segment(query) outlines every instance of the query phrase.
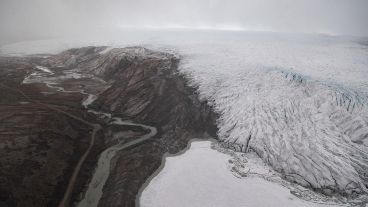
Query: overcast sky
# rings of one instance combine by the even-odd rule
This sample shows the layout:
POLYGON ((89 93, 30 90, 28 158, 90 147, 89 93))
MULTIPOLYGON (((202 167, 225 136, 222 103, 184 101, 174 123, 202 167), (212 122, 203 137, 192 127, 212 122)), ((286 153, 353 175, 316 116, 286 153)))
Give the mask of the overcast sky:
POLYGON ((84 31, 95 28, 134 27, 169 27, 227 29, 263 30, 270 31, 338 34, 368 36, 368 0, 0 0, 0 24, 1 28, 0 41, 7 39, 19 40, 33 38, 40 38, 62 35, 74 32, 84 31))

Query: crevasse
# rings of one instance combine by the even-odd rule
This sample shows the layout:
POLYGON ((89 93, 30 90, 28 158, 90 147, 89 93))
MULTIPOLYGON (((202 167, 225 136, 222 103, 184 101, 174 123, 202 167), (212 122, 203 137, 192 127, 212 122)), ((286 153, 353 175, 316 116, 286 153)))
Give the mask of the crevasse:
MULTIPOLYGON (((218 121, 219 129, 218 134, 224 145, 238 151, 254 150, 265 162, 269 164, 277 171, 282 173, 286 179, 328 194, 335 193, 349 195, 367 191, 368 179, 368 98, 355 91, 339 85, 330 83, 315 81, 292 72, 276 69, 258 70, 242 71, 212 79, 212 83, 208 85, 209 77, 204 76, 191 78, 197 81, 207 83, 199 86, 199 90, 203 97, 212 101, 217 111, 221 115, 218 121)), ((192 76, 198 75, 194 72, 192 76)))

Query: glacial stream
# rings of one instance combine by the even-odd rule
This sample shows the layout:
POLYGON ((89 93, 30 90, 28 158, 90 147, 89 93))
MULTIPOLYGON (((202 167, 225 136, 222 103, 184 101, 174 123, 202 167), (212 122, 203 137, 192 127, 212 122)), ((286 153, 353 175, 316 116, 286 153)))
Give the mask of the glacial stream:
MULTIPOLYGON (((138 124, 122 120, 120 117, 112 117, 112 115, 108 113, 98 112, 91 109, 88 111, 98 115, 104 116, 111 119, 110 125, 137 126, 150 130, 150 132, 130 142, 124 144, 119 141, 117 144, 110 147, 106 149, 100 154, 97 165, 95 169, 94 173, 84 197, 77 205, 79 207, 97 207, 103 192, 103 187, 107 180, 110 173, 110 166, 111 160, 115 155, 119 151, 139 143, 151 138, 155 136, 157 132, 157 128, 146 125, 138 124)), ((88 98, 82 104, 87 107, 91 103, 95 100, 96 96, 89 94, 88 98)))
POLYGON ((69 93, 80 93, 88 97, 82 102, 82 106, 87 109, 89 113, 92 113, 100 117, 108 120, 109 125, 136 126, 149 130, 149 133, 137 138, 134 140, 127 143, 122 143, 118 138, 118 143, 106 149, 100 154, 97 165, 94 171, 93 176, 90 182, 83 199, 76 205, 79 207, 97 207, 100 199, 103 193, 103 188, 110 174, 111 160, 116 154, 119 151, 140 143, 153 137, 157 134, 157 128, 150 126, 126 121, 119 117, 113 117, 111 113, 100 112, 89 108, 89 106, 98 96, 88 93, 84 90, 74 91, 67 91, 56 81, 68 79, 69 75, 72 78, 78 77, 82 78, 81 74, 63 74, 60 76, 55 76, 55 73, 43 66, 35 66, 41 72, 35 72, 31 74, 24 79, 23 84, 36 83, 45 83, 50 88, 56 89, 57 91, 69 93))

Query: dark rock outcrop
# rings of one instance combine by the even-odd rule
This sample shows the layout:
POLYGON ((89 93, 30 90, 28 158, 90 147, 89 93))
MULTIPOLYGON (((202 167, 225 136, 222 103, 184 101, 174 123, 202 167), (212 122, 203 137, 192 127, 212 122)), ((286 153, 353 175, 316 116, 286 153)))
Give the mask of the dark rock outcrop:
POLYGON ((110 87, 99 95, 98 99, 91 106, 97 110, 105 111, 131 119, 137 122, 158 127, 159 133, 155 138, 140 145, 120 152, 113 160, 111 174, 104 188, 104 194, 98 206, 134 206, 135 197, 140 187, 144 182, 159 166, 164 152, 176 153, 185 148, 191 138, 201 137, 216 136, 217 129, 215 124, 216 116, 205 102, 200 102, 194 89, 187 86, 185 78, 176 71, 180 60, 173 55, 134 47, 135 48, 112 49, 101 57, 79 65, 82 69, 84 68, 111 83, 110 87))
MULTIPOLYGON (((186 80, 178 71, 179 58, 172 54, 154 51, 139 47, 108 49, 104 47, 87 47, 68 50, 57 55, 39 59, 36 63, 27 58, 30 65, 35 64, 45 66, 54 72, 56 77, 65 77, 66 71, 72 72, 76 74, 82 74, 83 78, 58 79, 58 84, 64 88, 73 89, 80 87, 91 93, 98 94, 98 98, 90 107, 98 111, 103 111, 135 122, 153 126, 158 129, 158 134, 153 138, 132 147, 119 151, 112 161, 110 175, 103 189, 103 195, 98 206, 134 206, 136 196, 140 188, 153 172, 160 166, 163 154, 167 152, 176 153, 184 149, 192 138, 203 138, 216 136, 217 130, 216 123, 216 116, 206 102, 199 100, 195 89, 189 87, 186 80)), ((89 185, 86 181, 91 174, 85 173, 87 169, 91 169, 90 164, 81 170, 80 181, 75 187, 72 201, 78 201, 83 193, 79 193, 83 187, 89 185)), ((113 144, 114 133, 125 134, 117 132, 118 128, 111 128, 106 121, 103 131, 106 146, 113 144)), ((134 135, 143 133, 130 131, 128 137, 122 137, 122 141, 134 139, 134 135)), ((121 130, 132 130, 121 127, 121 130)))
MULTIPOLYGON (((87 112, 79 106, 84 96, 77 93, 59 93, 53 92, 42 84, 22 84, 24 77, 34 71, 33 64, 38 63, 41 59, 28 57, 28 58, 1 57, 0 62, 0 167, 0 206, 25 206, 29 207, 56 206, 64 192, 71 174, 79 158, 88 146, 90 134, 90 127, 64 114, 56 112, 37 103, 43 103, 61 110, 67 111, 75 116, 87 118, 87 112), (50 94, 43 94, 46 90, 50 94), (26 98, 22 93, 28 96, 26 98)), ((103 142, 97 142, 100 149, 94 148, 94 156, 89 157, 88 161, 94 165, 98 152, 103 146, 103 142)), ((82 176, 80 180, 88 181, 82 176)), ((98 140, 102 140, 100 136, 98 140)))

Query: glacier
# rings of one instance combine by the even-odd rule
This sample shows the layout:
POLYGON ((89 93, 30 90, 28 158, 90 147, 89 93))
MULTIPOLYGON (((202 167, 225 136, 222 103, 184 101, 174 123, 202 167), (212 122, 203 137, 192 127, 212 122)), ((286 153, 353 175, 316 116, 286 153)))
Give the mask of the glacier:
POLYGON ((245 152, 249 150, 254 151, 277 171, 282 173, 287 179, 312 188, 321 190, 325 193, 330 194, 334 192, 345 194, 360 193, 366 190, 368 178, 368 155, 367 146, 368 129, 367 98, 353 91, 336 86, 327 85, 307 79, 289 72, 272 71, 258 72, 244 72, 233 76, 227 80, 216 84, 218 86, 209 95, 221 117, 218 122, 220 139, 224 141, 224 145, 238 151, 245 152))
POLYGON ((221 50, 214 50, 193 56, 183 63, 182 71, 192 80, 191 84, 197 87, 203 98, 209 100, 220 115, 218 122, 219 130, 218 135, 224 146, 240 152, 254 151, 268 164, 283 175, 288 180, 327 194, 354 195, 367 192, 368 180, 368 109, 367 87, 368 69, 368 48, 353 42, 343 42, 333 38, 317 40, 301 39, 294 41, 259 39, 236 45, 232 48, 228 46, 220 46, 221 50))
POLYGON ((140 31, 131 33, 127 32, 112 34, 107 38, 98 36, 86 39, 60 40, 52 44, 53 40, 20 43, 5 46, 0 48, 1 53, 24 54, 30 51, 40 53, 59 52, 72 46, 95 45, 105 45, 116 47, 138 45, 158 50, 171 51, 180 55, 181 59, 180 71, 189 79, 192 86, 196 87, 201 98, 207 100, 220 115, 218 122, 219 129, 218 136, 224 146, 240 152, 253 151, 275 170, 283 175, 285 179, 327 194, 354 195, 367 192, 368 178, 368 45, 363 43, 368 41, 363 38, 320 35, 305 35, 251 32, 181 31, 150 31, 146 33, 140 31), (51 50, 50 45, 56 46, 51 50))

